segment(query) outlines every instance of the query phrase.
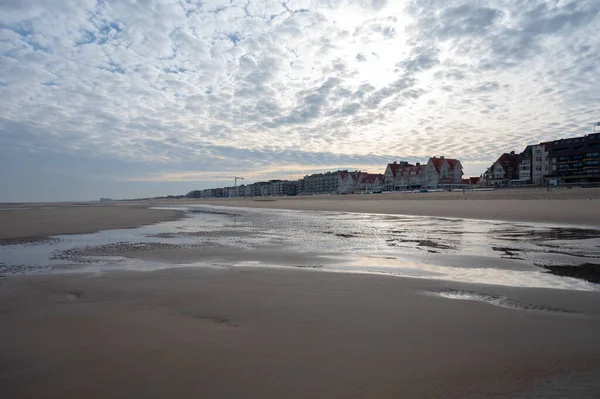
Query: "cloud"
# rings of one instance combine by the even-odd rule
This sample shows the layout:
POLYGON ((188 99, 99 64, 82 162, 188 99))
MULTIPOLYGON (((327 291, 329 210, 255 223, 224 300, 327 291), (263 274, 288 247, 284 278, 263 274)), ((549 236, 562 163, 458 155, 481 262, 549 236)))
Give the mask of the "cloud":
MULTIPOLYGON (((0 4, 0 144, 9 151, 53 157, 80 154, 103 163, 134 161, 146 165, 148 176, 158 176, 165 167, 172 174, 189 172, 189 162, 198 165, 194 170, 230 170, 230 165, 246 165, 236 170, 262 170, 276 164, 292 173, 331 165, 383 165, 386 159, 412 158, 423 160, 430 155, 443 153, 477 165, 495 159, 498 153, 548 139, 587 133, 599 107, 600 5, 594 0, 556 2, 492 0, 467 2, 438 0, 389 2, 380 0, 311 2, 307 1, 172 1, 120 2, 69 0, 54 3, 10 0, 0 4)), ((136 169, 135 177, 143 179, 143 171, 136 169)))

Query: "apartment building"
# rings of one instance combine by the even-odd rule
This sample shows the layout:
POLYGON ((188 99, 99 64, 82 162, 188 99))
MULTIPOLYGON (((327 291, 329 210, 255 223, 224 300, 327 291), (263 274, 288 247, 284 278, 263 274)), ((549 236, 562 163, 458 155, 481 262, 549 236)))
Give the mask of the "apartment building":
POLYGON ((300 182, 301 194, 337 194, 339 185, 339 176, 340 172, 349 172, 346 170, 342 171, 338 171, 314 174, 305 176, 300 182))
POLYGON ((394 161, 393 163, 389 163, 386 167, 384 174, 384 184, 386 190, 396 190, 400 185, 400 179, 402 168, 410 166, 415 166, 405 161, 398 162, 394 161))
POLYGON ((269 183, 271 183, 271 195, 276 196, 292 196, 297 194, 298 188, 298 181, 280 180, 273 180, 269 183))
POLYGON ((519 175, 518 180, 514 180, 510 183, 533 184, 541 184, 544 182, 544 178, 548 173, 549 168, 548 165, 549 160, 548 158, 549 154, 544 144, 539 144, 535 145, 528 145, 520 155, 521 158, 519 166, 519 175))
POLYGON ((596 183, 600 182, 600 132, 579 137, 551 141, 539 144, 547 150, 548 154, 548 172, 545 178, 553 181, 557 184, 588 183, 596 183))

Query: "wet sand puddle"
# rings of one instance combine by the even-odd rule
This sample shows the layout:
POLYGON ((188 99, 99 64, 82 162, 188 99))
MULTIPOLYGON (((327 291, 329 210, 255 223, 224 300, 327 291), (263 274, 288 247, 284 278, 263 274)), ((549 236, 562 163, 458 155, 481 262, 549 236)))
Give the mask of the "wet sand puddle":
POLYGON ((36 242, 18 243, 10 242, 0 246, 0 275, 52 272, 93 271, 120 269, 151 270, 177 266, 205 266, 230 267, 251 265, 267 267, 272 266, 304 267, 329 271, 366 273, 524 287, 538 287, 580 290, 596 290, 600 281, 600 230, 537 224, 411 216, 237 208, 210 206, 189 206, 185 219, 132 229, 104 231, 92 234, 61 236, 36 242), (149 254, 160 254, 157 259, 149 254))

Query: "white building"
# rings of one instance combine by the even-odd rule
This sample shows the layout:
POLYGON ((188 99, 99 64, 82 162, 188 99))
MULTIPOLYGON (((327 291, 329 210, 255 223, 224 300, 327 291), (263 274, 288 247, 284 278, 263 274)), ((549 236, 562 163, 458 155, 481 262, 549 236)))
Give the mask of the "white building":
POLYGON ((532 151, 532 180, 533 184, 541 184, 543 181, 545 176, 549 174, 549 153, 543 144, 533 146, 532 151))
POLYGON ((364 173, 360 175, 360 180, 358 184, 358 190, 362 192, 381 192, 384 187, 384 175, 380 174, 374 174, 364 173))
POLYGON ((388 164, 385 171, 384 176, 385 185, 387 190, 410 189, 425 187, 435 187, 439 185, 461 184, 463 173, 462 165, 459 160, 443 157, 433 157, 428 160, 427 164, 423 165, 419 163, 412 165, 406 162, 388 164))
POLYGON ((339 171, 338 178, 338 194, 345 194, 354 193, 358 188, 361 177, 365 173, 358 171, 351 172, 345 171, 339 171))
POLYGON ((440 185, 457 184, 461 184, 462 182, 463 170, 462 165, 458 159, 446 158, 444 156, 436 157, 434 156, 428 160, 426 167, 426 185, 432 187, 440 185))
POLYGON ((402 162, 398 163, 394 162, 395 163, 388 164, 384 173, 383 177, 385 188, 389 190, 397 190, 408 189, 421 186, 426 184, 426 180, 425 165, 420 165, 418 162, 416 165, 412 165, 407 162, 402 162))

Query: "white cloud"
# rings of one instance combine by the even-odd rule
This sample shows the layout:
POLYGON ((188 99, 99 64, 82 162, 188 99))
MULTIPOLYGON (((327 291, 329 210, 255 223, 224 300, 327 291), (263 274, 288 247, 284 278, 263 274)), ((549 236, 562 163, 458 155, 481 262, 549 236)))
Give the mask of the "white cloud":
POLYGON ((585 133, 597 116, 600 88, 597 79, 600 59, 599 6, 596 0, 562 1, 550 6, 544 1, 520 2, 493 0, 466 3, 440 0, 401 2, 378 0, 356 2, 276 1, 79 1, 43 2, 14 0, 0 4, 0 136, 3 146, 56 153, 84 153, 103 159, 133 159, 172 165, 195 161, 209 169, 235 164, 239 171, 259 171, 271 166, 289 169, 292 176, 302 164, 308 169, 334 165, 374 165, 393 159, 443 155, 461 158, 471 174, 480 173, 481 163, 491 162, 499 153, 543 140, 585 133))

